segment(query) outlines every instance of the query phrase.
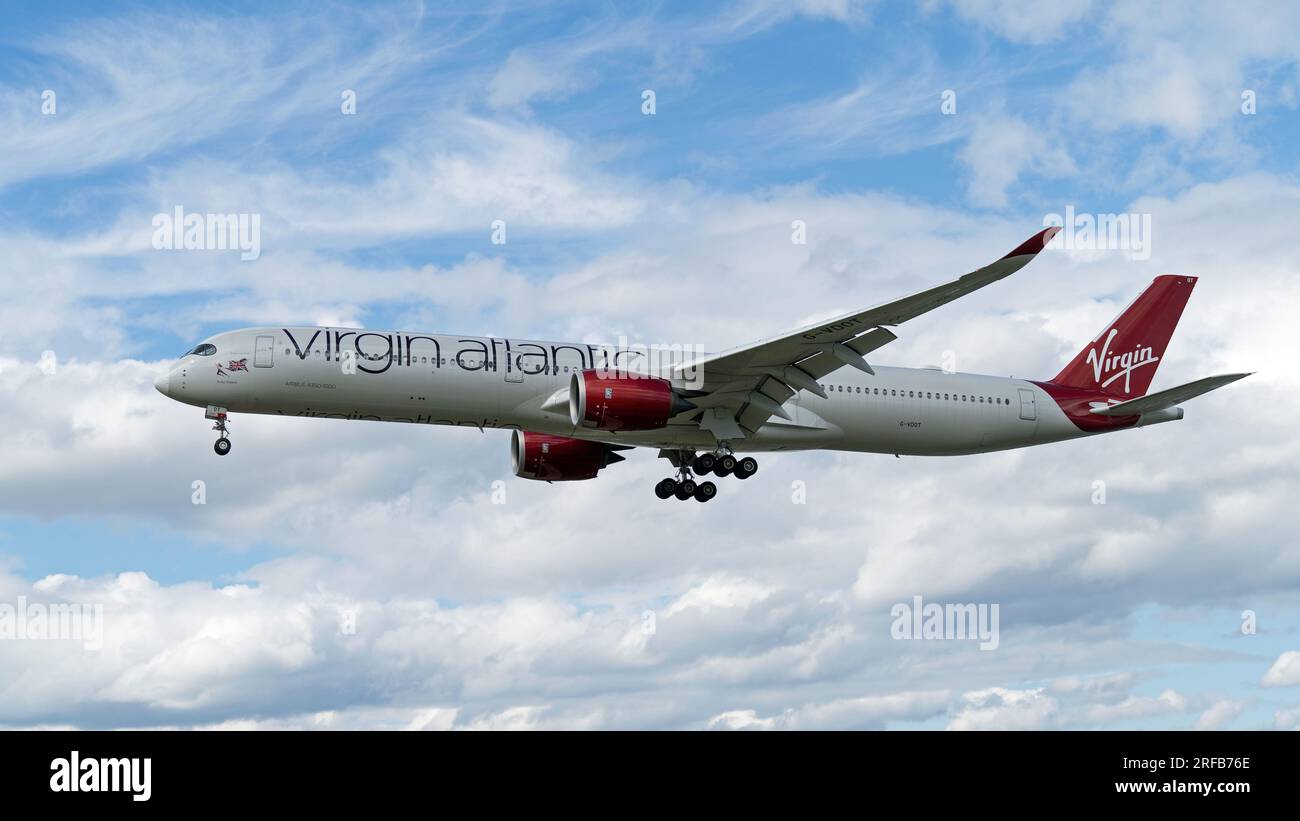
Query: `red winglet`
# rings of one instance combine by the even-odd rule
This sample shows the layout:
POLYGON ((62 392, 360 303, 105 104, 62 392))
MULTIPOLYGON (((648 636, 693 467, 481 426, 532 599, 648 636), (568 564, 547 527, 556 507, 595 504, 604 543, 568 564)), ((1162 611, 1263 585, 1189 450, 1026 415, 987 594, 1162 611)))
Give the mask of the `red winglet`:
POLYGON ((1006 259, 1026 255, 1035 255, 1042 251, 1057 233, 1061 230, 1059 226, 1049 226, 1033 236, 1001 259, 1006 259))

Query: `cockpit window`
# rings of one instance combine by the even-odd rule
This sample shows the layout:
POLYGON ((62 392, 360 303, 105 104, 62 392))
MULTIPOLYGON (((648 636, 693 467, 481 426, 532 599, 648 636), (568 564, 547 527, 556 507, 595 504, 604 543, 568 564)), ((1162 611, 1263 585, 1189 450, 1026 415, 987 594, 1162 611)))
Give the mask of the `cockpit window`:
POLYGON ((197 346, 185 354, 186 356, 191 355, 210 356, 216 353, 217 349, 213 344, 208 343, 204 343, 197 346))

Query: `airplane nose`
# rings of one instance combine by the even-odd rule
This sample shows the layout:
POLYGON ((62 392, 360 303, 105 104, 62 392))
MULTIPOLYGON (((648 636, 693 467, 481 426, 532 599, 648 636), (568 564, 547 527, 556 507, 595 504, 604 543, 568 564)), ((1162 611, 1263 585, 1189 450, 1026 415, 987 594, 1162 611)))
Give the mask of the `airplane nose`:
POLYGON ((165 396, 169 394, 170 382, 170 373, 168 372, 157 377, 154 383, 156 389, 165 396))

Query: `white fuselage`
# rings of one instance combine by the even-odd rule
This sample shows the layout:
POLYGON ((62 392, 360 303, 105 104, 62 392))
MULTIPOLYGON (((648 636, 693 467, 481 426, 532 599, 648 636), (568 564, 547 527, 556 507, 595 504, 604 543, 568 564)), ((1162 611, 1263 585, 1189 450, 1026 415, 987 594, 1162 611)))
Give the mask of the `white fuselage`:
MULTIPOLYGON (((495 338, 331 328, 275 328, 248 329, 220 334, 208 340, 217 350, 210 355, 186 355, 158 385, 172 399, 196 406, 216 406, 232 412, 525 430, 584 439, 674 449, 709 449, 717 444, 713 435, 692 422, 644 432, 608 433, 574 426, 567 412, 543 410, 548 399, 567 389, 573 372, 614 365, 622 353, 611 347, 495 338)), ((957 455, 1021 447, 1085 435, 1036 383, 1017 379, 919 369, 876 367, 874 377, 847 366, 820 380, 828 398, 801 391, 783 406, 791 421, 773 417, 752 436, 727 442, 736 451, 824 449, 914 455, 957 455)))

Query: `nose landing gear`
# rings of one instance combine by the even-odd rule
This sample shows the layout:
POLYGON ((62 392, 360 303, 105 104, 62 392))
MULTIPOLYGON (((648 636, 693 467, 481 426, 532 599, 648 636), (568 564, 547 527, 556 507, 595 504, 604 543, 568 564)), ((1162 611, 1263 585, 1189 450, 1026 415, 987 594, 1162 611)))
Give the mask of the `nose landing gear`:
POLYGON ((214 444, 214 450, 217 455, 224 456, 230 452, 232 444, 229 438, 228 423, 228 414, 226 409, 213 406, 209 406, 205 413, 205 419, 214 420, 213 430, 220 432, 219 437, 214 444))

